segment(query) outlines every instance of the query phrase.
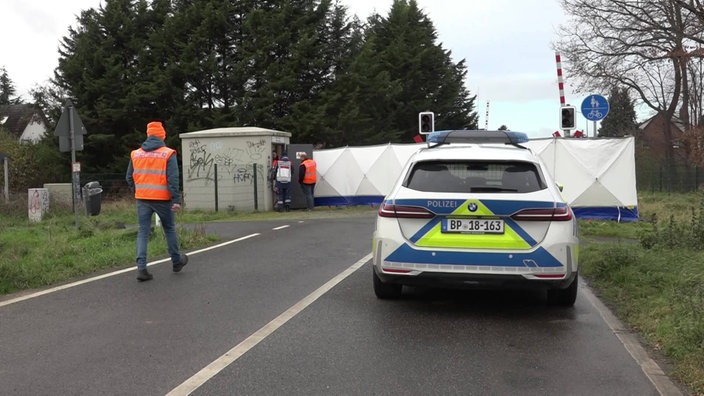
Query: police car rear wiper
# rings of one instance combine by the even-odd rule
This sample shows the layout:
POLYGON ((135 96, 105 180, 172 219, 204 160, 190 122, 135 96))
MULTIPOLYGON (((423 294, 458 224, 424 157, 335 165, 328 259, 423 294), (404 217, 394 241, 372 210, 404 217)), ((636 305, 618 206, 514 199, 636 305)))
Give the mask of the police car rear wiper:
POLYGON ((470 191, 473 192, 517 192, 518 190, 514 188, 494 187, 472 187, 470 191))

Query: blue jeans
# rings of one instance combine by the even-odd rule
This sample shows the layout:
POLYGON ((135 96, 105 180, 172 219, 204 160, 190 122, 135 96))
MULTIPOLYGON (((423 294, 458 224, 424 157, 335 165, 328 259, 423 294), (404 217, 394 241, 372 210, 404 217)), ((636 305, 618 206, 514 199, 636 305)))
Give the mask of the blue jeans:
POLYGON ((315 183, 311 184, 301 184, 306 200, 307 209, 311 211, 314 207, 314 193, 315 183))
POLYGON ((137 214, 139 222, 136 249, 136 264, 138 269, 146 269, 147 259, 147 248, 153 214, 154 212, 159 216, 164 232, 168 247, 168 251, 173 264, 177 264, 181 260, 181 256, 176 231, 174 214, 171 208, 171 201, 147 200, 137 199, 137 214))

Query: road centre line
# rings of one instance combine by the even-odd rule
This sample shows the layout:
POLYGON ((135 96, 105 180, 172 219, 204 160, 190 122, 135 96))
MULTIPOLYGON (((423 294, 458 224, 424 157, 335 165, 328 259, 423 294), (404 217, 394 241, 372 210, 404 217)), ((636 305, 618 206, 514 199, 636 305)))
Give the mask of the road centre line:
POLYGON ((281 225, 283 226, 276 227, 271 230, 274 230, 275 231, 283 229, 288 228, 291 226, 289 225, 281 225))
POLYGON ((255 346, 326 293, 343 280, 360 268, 372 258, 372 253, 369 253, 351 266, 305 297, 231 349, 194 375, 168 393, 167 396, 187 396, 204 384, 255 346))
MULTIPOLYGON (((131 267, 90 278, 55 287, 21 296, 0 302, 0 308, 16 303, 34 298, 74 287, 121 274, 135 270, 134 267, 131 267)), ((256 233, 208 247, 187 253, 190 255, 194 255, 225 246, 261 235, 260 233, 256 233)), ((147 266, 151 266, 170 261, 170 257, 158 260, 147 263, 147 266)))

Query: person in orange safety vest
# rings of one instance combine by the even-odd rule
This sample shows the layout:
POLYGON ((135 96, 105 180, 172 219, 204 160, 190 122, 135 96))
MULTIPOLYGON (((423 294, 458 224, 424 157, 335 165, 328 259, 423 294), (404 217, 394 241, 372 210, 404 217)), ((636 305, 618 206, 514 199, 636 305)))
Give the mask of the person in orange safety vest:
POLYGON ((147 124, 147 137, 140 148, 132 151, 126 175, 126 180, 136 199, 137 213, 139 223, 136 247, 136 264, 138 272, 137 278, 139 282, 153 279, 152 275, 147 269, 147 247, 153 214, 156 213, 162 225, 172 263, 173 272, 179 272, 188 263, 188 256, 181 253, 176 232, 174 212, 181 208, 181 201, 179 185, 180 177, 176 151, 166 146, 164 141, 166 137, 166 131, 161 121, 153 121, 147 124))
POLYGON ((299 168, 298 179, 299 183, 303 189, 306 199, 307 210, 313 210, 314 206, 314 190, 317 179, 317 163, 305 153, 300 153, 299 157, 301 161, 299 168))

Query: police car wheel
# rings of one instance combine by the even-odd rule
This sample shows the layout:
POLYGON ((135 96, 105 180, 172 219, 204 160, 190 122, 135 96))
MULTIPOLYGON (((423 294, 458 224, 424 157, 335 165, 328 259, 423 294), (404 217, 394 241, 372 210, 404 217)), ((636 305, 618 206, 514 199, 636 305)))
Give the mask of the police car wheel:
POLYGON ((372 268, 373 278, 374 291, 378 299, 397 299, 401 297, 402 293, 402 285, 400 284, 385 283, 381 281, 374 270, 372 268))
POLYGON ((578 277, 576 276, 572 282, 567 288, 563 289, 558 289, 548 290, 547 295, 547 300, 549 305, 567 307, 573 306, 576 300, 578 287, 578 277))

